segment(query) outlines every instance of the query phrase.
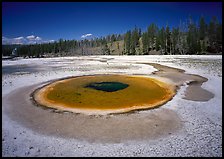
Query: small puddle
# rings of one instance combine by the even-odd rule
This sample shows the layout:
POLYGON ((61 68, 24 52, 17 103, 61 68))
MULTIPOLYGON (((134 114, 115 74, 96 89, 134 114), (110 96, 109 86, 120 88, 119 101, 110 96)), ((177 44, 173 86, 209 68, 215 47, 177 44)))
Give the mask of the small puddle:
POLYGON ((214 94, 201 87, 202 83, 203 82, 192 81, 194 82, 191 82, 187 85, 189 85, 186 90, 185 95, 186 96, 182 98, 185 99, 195 101, 208 101, 214 97, 214 94))
POLYGON ((186 74, 184 70, 167 66, 162 65, 154 63, 144 63, 142 64, 147 64, 152 66, 159 70, 152 73, 154 74, 154 75, 167 78, 171 80, 179 86, 180 86, 187 82, 188 81, 192 81, 187 84, 188 86, 186 89, 185 93, 185 97, 183 97, 183 99, 195 101, 208 101, 214 97, 214 94, 203 88, 201 86, 205 81, 206 83, 208 79, 204 77, 198 75, 190 74, 186 74))

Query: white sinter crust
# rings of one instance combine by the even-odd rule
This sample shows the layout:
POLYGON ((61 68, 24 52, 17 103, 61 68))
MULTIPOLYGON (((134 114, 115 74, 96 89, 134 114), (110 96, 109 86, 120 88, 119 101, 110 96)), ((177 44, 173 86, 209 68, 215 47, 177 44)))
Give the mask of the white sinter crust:
POLYGON ((172 56, 100 56, 78 57, 49 58, 43 59, 22 59, 14 61, 2 61, 3 72, 2 75, 2 156, 211 156, 222 157, 222 56, 172 56), (37 88, 44 84, 48 81, 65 77, 86 75, 93 74, 130 74, 147 75, 157 70, 149 65, 136 63, 149 63, 151 62, 182 69, 191 74, 195 74, 208 78, 207 82, 203 83, 202 87, 214 94, 213 98, 207 101, 193 101, 183 99, 187 84, 183 85, 172 100, 157 109, 148 110, 125 114, 101 116, 88 116, 80 114, 62 113, 57 113, 50 110, 46 110, 32 105, 29 95, 37 88), (62 128, 61 121, 70 121, 69 123, 64 122, 64 131, 55 128, 62 128), (21 68, 21 72, 13 72, 13 67, 21 68), (99 62, 103 59, 108 62, 99 62), (23 108, 28 112, 22 112, 23 108))

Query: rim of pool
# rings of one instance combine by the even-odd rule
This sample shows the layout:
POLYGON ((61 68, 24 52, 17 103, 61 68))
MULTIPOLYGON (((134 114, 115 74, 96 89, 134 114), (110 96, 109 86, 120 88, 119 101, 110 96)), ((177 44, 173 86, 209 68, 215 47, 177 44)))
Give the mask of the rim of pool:
POLYGON ((158 107, 164 104, 173 98, 176 93, 175 87, 171 84, 149 76, 137 75, 105 74, 98 74, 94 75, 74 76, 66 78, 55 80, 35 90, 32 94, 32 98, 36 105, 42 106, 46 108, 51 108, 56 109, 60 111, 68 111, 76 113, 93 114, 98 114, 102 115, 106 114, 121 113, 144 109, 150 109, 158 107))

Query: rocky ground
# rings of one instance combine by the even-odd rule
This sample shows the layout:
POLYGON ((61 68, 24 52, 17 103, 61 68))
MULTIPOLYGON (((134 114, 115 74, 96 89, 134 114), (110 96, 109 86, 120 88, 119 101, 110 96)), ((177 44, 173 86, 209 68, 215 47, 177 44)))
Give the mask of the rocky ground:
MULTIPOLYGON (((7 60, 2 61, 2 156, 195 156, 222 157, 222 56, 199 56, 195 55, 191 56, 158 56, 100 56, 70 57, 31 59, 7 60), (77 115, 70 113, 62 114, 55 112, 51 112, 52 116, 47 116, 52 125, 44 119, 42 123, 48 123, 47 128, 40 124, 40 120, 50 110, 44 110, 29 104, 29 95, 35 88, 48 81, 69 76, 76 76, 94 74, 106 74, 111 73, 148 75, 157 70, 152 66, 141 63, 151 63, 149 62, 182 69, 186 71, 186 73, 199 75, 209 79, 201 87, 214 94, 213 98, 207 101, 195 101, 183 99, 188 84, 183 85, 172 100, 157 109, 141 111, 135 113, 104 116, 85 116, 81 114, 77 115), (58 129, 56 120, 68 118, 72 120, 77 119, 77 125, 83 125, 81 130, 69 129, 81 132, 79 136, 66 136, 61 134, 62 130, 58 129), (107 128, 100 126, 100 122, 104 123, 111 122, 107 128), (91 135, 91 128, 102 128, 91 135), (41 112, 43 116, 35 116, 34 109, 38 112, 41 112), (109 136, 107 131, 114 131, 114 135, 109 136), (26 107, 29 112, 23 112, 24 105, 30 107, 26 107)), ((73 122, 64 123, 65 126, 72 126, 73 122)))

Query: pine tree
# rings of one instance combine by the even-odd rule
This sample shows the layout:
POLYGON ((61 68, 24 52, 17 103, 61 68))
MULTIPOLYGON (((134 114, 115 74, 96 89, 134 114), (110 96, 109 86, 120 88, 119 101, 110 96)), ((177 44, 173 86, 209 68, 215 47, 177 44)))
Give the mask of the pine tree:
POLYGON ((197 43, 198 45, 197 40, 197 31, 196 26, 193 22, 191 18, 190 20, 190 24, 189 22, 188 29, 189 29, 188 32, 187 39, 188 49, 189 47, 188 52, 189 54, 193 54, 197 53, 197 43))
POLYGON ((152 49, 155 49, 156 43, 156 36, 158 32, 158 28, 153 22, 148 28, 147 33, 148 33, 149 47, 150 51, 152 49))
POLYGON ((204 53, 205 53, 206 49, 205 41, 203 39, 202 41, 201 44, 202 42, 201 47, 201 52, 204 53))
POLYGON ((206 33, 206 24, 204 18, 205 17, 200 17, 199 31, 199 34, 200 40, 204 40, 206 33))
POLYGON ((216 38, 217 48, 217 52, 222 52, 222 24, 218 24, 217 26, 216 33, 216 38))
POLYGON ((111 36, 111 42, 110 40, 111 43, 116 41, 116 37, 113 33, 111 36))
POLYGON ((143 49, 143 53, 144 55, 148 54, 149 49, 149 45, 148 34, 147 33, 143 33, 142 36, 142 41, 143 49))
POLYGON ((166 41, 165 33, 165 29, 163 26, 159 32, 159 37, 158 35, 161 47, 161 54, 164 54, 165 53, 166 41))
POLYGON ((125 34, 124 41, 124 53, 126 54, 130 54, 131 40, 131 31, 130 30, 125 34))
POLYGON ((172 48, 172 54, 175 54, 176 52, 178 40, 179 34, 179 28, 173 28, 171 36, 172 48))
POLYGON ((110 49, 109 49, 107 44, 104 44, 103 49, 103 54, 106 55, 110 55, 110 49))
POLYGON ((132 31, 131 36, 130 52, 131 55, 135 55, 136 54, 136 50, 139 46, 139 31, 137 27, 134 27, 136 28, 132 31))
POLYGON ((208 29, 208 33, 209 43, 210 47, 213 47, 216 37, 216 17, 212 17, 212 19, 209 24, 208 29))
POLYGON ((183 22, 180 22, 179 29, 179 35, 178 39, 177 48, 178 49, 180 54, 186 54, 188 52, 187 37, 187 32, 188 28, 187 23, 183 22))
POLYGON ((156 51, 159 51, 161 47, 161 42, 159 34, 156 36, 156 47, 155 45, 156 51))
POLYGON ((165 41, 166 39, 165 48, 165 53, 168 54, 172 54, 170 53, 171 51, 171 44, 170 33, 169 26, 166 27, 165 36, 165 41))
POLYGON ((138 33, 139 39, 142 35, 141 28, 139 28, 138 33))

